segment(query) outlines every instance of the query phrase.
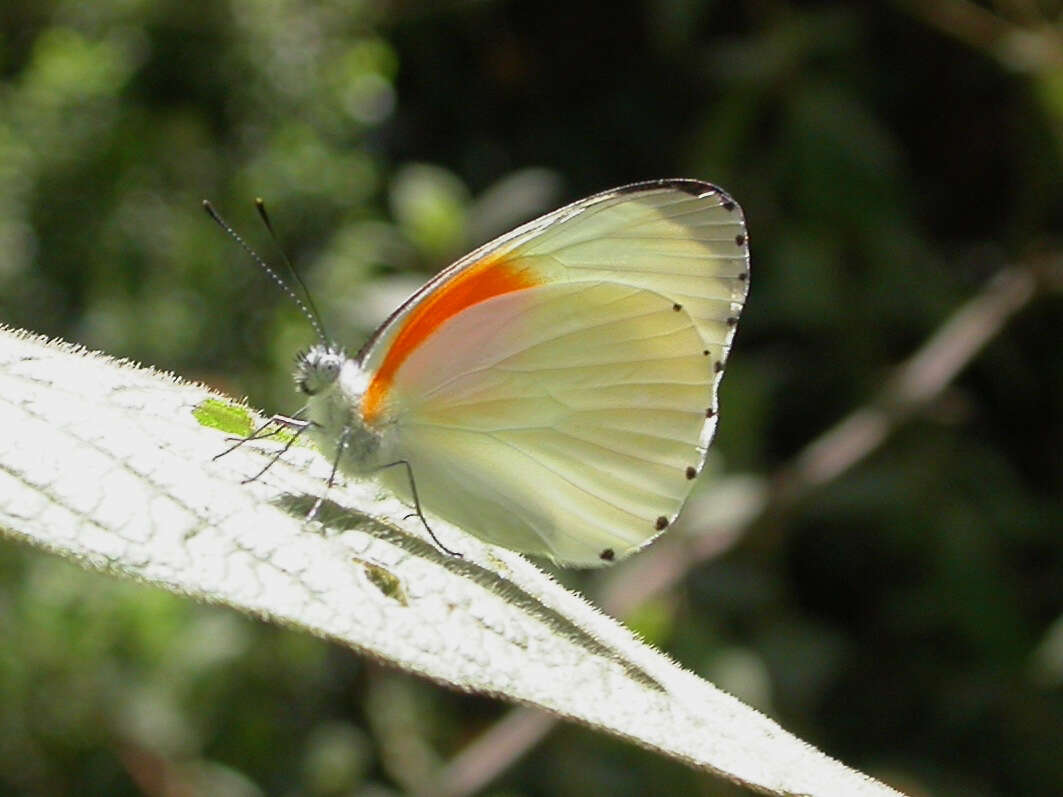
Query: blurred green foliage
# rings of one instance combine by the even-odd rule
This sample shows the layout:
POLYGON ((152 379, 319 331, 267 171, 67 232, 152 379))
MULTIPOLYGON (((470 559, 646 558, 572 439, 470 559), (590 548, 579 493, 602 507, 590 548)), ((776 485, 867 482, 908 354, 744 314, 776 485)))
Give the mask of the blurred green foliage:
MULTIPOLYGON (((686 175, 720 182, 745 206, 752 242, 753 286, 723 390, 718 469, 766 477, 820 432, 868 399, 887 374, 999 269, 1059 257, 1063 201, 1063 34, 1058 17, 1037 16, 1049 4, 720 2, 685 0, 549 5, 528 2, 430 3, 267 1, 9 0, 0 9, 0 321, 148 362, 284 413, 299 406, 287 380, 293 354, 313 336, 293 306, 199 210, 207 196, 271 262, 280 259, 253 213, 252 198, 265 197, 284 249, 305 275, 332 335, 354 347, 418 283, 470 247, 564 201, 635 179, 686 175)), ((998 336, 943 397, 868 460, 688 577, 680 590, 640 608, 631 621, 684 664, 756 704, 829 753, 918 794, 1060 794, 1063 777, 1063 300, 1047 291, 998 336)), ((380 671, 341 648, 152 590, 81 572, 52 558, 6 545, 0 550, 0 793, 164 794, 180 787, 207 794, 389 794, 411 788, 501 715, 502 706, 380 671)), ((505 794, 731 794, 733 788, 622 743, 564 726, 496 782, 505 794)))

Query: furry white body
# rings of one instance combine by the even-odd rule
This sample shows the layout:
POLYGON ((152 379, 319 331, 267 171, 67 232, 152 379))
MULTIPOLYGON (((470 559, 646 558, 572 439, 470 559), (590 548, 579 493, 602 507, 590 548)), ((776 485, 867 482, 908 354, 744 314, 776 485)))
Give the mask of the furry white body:
POLYGON ((307 355, 307 359, 319 361, 326 357, 343 357, 336 379, 311 396, 307 403, 307 419, 311 424, 307 431, 310 438, 330 462, 337 462, 340 471, 353 476, 370 475, 399 458, 393 455, 394 445, 387 442, 387 428, 380 430, 368 428, 359 410, 371 376, 354 360, 346 358, 341 352, 331 352, 324 347, 314 347, 307 355), (345 448, 337 460, 341 444, 345 448))

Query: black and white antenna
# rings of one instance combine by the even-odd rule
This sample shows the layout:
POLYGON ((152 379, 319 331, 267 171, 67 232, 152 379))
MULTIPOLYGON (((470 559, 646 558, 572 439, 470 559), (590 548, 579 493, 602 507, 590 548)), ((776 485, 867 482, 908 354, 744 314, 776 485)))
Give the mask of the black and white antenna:
POLYGON ((203 200, 204 209, 211 219, 241 246, 286 295, 290 297, 307 319, 324 345, 328 346, 330 341, 326 334, 319 314, 306 285, 279 244, 278 240, 261 198, 256 198, 255 203, 257 210, 279 251, 289 272, 305 297, 305 301, 299 297, 287 282, 281 278, 235 230, 221 217, 208 200, 203 200))

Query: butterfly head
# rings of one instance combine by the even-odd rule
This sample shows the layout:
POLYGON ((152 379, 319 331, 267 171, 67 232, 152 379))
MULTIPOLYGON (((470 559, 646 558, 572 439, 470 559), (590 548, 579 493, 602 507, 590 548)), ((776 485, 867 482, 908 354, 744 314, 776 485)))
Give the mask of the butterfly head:
POLYGON ((332 344, 320 344, 311 347, 297 356, 295 371, 293 375, 297 389, 306 396, 314 396, 329 388, 336 382, 347 356, 343 348, 332 344))

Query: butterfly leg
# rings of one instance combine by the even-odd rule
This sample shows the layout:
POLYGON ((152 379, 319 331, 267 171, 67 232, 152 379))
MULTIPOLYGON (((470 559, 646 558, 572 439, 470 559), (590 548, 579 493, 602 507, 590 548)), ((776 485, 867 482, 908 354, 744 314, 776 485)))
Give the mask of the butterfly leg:
POLYGON ((267 438, 278 434, 281 428, 293 428, 300 432, 309 422, 293 416, 273 415, 246 437, 226 439, 236 441, 233 445, 211 458, 217 460, 235 450, 245 443, 267 438), (276 427, 269 432, 263 433, 265 429, 272 426, 276 427))
MULTIPOLYGON (((332 468, 326 484, 325 490, 317 499, 305 519, 308 523, 314 520, 323 503, 328 492, 334 485, 340 462, 348 446, 351 433, 351 427, 347 426, 344 429, 338 442, 337 451, 332 464, 332 468)), ((307 422, 308 427, 311 422, 307 422)))
POLYGON ((302 433, 311 426, 311 422, 288 416, 274 415, 246 437, 238 439, 236 443, 211 459, 217 460, 235 450, 245 443, 270 437, 278 433, 282 427, 296 430, 284 447, 274 454, 263 468, 253 476, 243 480, 242 485, 258 480, 282 455, 286 453, 302 433), (270 431, 263 433, 271 425, 277 427, 270 431))
POLYGON ((299 422, 301 425, 295 427, 295 432, 282 448, 274 454, 263 468, 253 476, 242 481, 243 485, 257 480, 285 454, 297 440, 301 434, 311 426, 311 422, 299 422))
POLYGON ((420 520, 436 546, 446 553, 457 558, 464 558, 463 554, 447 548, 438 538, 428 523, 422 511, 414 477, 412 467, 407 460, 399 460, 377 468, 380 470, 401 465, 405 467, 410 486, 415 509, 414 513, 406 515, 404 519, 417 516, 420 520))

